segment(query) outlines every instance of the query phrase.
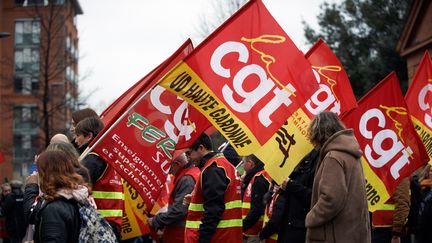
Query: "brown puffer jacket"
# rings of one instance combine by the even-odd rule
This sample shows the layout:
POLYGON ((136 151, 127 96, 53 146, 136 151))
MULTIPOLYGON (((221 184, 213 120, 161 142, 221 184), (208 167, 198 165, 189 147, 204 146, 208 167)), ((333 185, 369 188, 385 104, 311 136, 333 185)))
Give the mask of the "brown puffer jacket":
POLYGON ((360 158, 362 154, 359 144, 355 138, 351 129, 347 129, 336 133, 325 142, 320 151, 320 161, 317 168, 314 180, 312 192, 311 211, 307 214, 305 223, 307 228, 307 233, 306 242, 327 242, 331 243, 338 242, 346 243, 344 242, 366 243, 370 242, 370 226, 365 187, 365 180, 362 165, 360 158))

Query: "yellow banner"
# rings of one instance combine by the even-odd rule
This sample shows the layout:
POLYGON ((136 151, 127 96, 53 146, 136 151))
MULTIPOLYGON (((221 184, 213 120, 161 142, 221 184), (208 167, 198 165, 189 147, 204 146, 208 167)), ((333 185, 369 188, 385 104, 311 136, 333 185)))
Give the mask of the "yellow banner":
MULTIPOLYGON (((429 156, 429 158, 432 158, 432 131, 426 126, 421 122, 413 116, 411 114, 411 119, 414 125, 416 131, 419 135, 421 140, 422 141, 429 156)), ((431 165, 432 165, 432 159, 430 159, 428 163, 431 165)))
POLYGON ((368 204, 369 211, 373 212, 379 208, 382 208, 382 206, 390 197, 383 182, 373 171, 370 167, 364 156, 361 157, 364 174, 366 181, 366 193, 368 204))
POLYGON ((280 184, 286 179, 303 157, 313 149, 313 147, 309 142, 307 138, 307 131, 310 121, 309 117, 304 112, 301 108, 294 112, 293 114, 288 120, 273 136, 262 148, 255 153, 258 158, 265 163, 265 169, 270 175, 276 183, 280 184))
POLYGON ((147 217, 145 204, 141 197, 133 187, 124 180, 122 180, 125 198, 124 201, 124 214, 122 222, 121 232, 121 236, 122 240, 130 239, 147 234, 151 231, 150 230, 147 224, 147 217))
POLYGON ((206 116, 206 117, 230 142, 232 146, 234 146, 239 155, 247 155, 255 153, 261 146, 254 135, 244 123, 230 111, 230 108, 226 107, 200 77, 184 62, 180 62, 177 66, 170 71, 162 80, 160 84, 161 85, 182 98, 197 109, 206 116))

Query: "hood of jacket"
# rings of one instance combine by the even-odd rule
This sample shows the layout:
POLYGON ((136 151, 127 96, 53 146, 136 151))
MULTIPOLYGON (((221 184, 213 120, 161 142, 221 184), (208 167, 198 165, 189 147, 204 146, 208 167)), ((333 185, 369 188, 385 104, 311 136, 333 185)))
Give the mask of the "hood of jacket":
POLYGON ((64 189, 60 189, 57 193, 68 200, 73 199, 78 202, 82 204, 86 204, 88 201, 89 192, 87 187, 80 185, 79 185, 77 189, 71 190, 64 189))
POLYGON ((352 129, 345 129, 334 134, 324 143, 321 149, 320 156, 320 160, 322 160, 329 151, 337 151, 344 152, 350 154, 354 157, 356 158, 360 158, 362 156, 362 152, 359 144, 355 137, 352 129))

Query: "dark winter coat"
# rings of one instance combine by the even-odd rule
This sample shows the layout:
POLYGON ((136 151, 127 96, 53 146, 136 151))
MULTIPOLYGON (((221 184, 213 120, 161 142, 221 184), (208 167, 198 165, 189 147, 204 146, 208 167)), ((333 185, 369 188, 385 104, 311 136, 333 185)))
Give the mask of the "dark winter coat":
POLYGON ((35 223, 35 230, 34 239, 35 243, 41 242, 46 243, 52 242, 65 243, 78 242, 79 232, 81 223, 78 206, 78 204, 74 199, 69 200, 62 198, 49 202, 45 202, 36 214, 35 223))
POLYGON ((307 229, 307 238, 306 242, 318 242, 323 243, 344 242, 367 243, 371 241, 370 223, 365 188, 365 179, 360 158, 362 154, 360 147, 351 129, 347 129, 338 132, 333 135, 322 145, 320 153, 320 161, 317 167, 313 185, 312 194, 311 209, 307 215, 305 222, 307 229))
POLYGON ((283 190, 280 197, 284 197, 286 202, 285 207, 283 212, 282 223, 280 227, 278 238, 278 242, 304 243, 306 235, 305 218, 310 208, 312 187, 314 179, 315 170, 319 159, 319 151, 314 149, 304 157, 295 168, 289 177, 290 179, 286 186, 285 190, 283 190))
POLYGON ((6 230, 10 238, 18 239, 22 239, 25 235, 26 228, 26 224, 24 215, 23 202, 23 193, 21 188, 12 188, 12 192, 10 194, 6 195, 2 205, 3 212, 5 217, 5 222, 6 230))

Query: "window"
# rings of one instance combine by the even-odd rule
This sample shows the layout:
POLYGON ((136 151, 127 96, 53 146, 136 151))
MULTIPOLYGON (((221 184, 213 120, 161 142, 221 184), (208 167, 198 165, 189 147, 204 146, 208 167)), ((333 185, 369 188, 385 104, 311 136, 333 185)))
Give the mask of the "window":
POLYGON ((30 20, 20 20, 15 22, 15 44, 20 45, 26 45, 39 44, 40 40, 40 23, 38 20, 34 20, 28 19, 30 20))
POLYGON ((39 126, 38 117, 38 108, 36 104, 24 104, 22 105, 16 105, 14 108, 14 132, 19 131, 36 132, 37 134, 38 130, 39 126))
POLYGON ((27 94, 37 94, 37 93, 39 89, 39 82, 38 78, 29 76, 28 75, 26 76, 18 76, 14 77, 14 90, 16 93, 27 94))
POLYGON ((22 73, 31 74, 36 77, 39 73, 40 56, 39 55, 39 48, 29 48, 31 47, 22 48, 16 47, 15 50, 15 73, 22 73))
POLYGON ((36 155, 38 144, 38 138, 39 138, 37 134, 14 134, 13 142, 14 150, 14 160, 15 162, 22 161, 33 161, 35 155, 36 155))

